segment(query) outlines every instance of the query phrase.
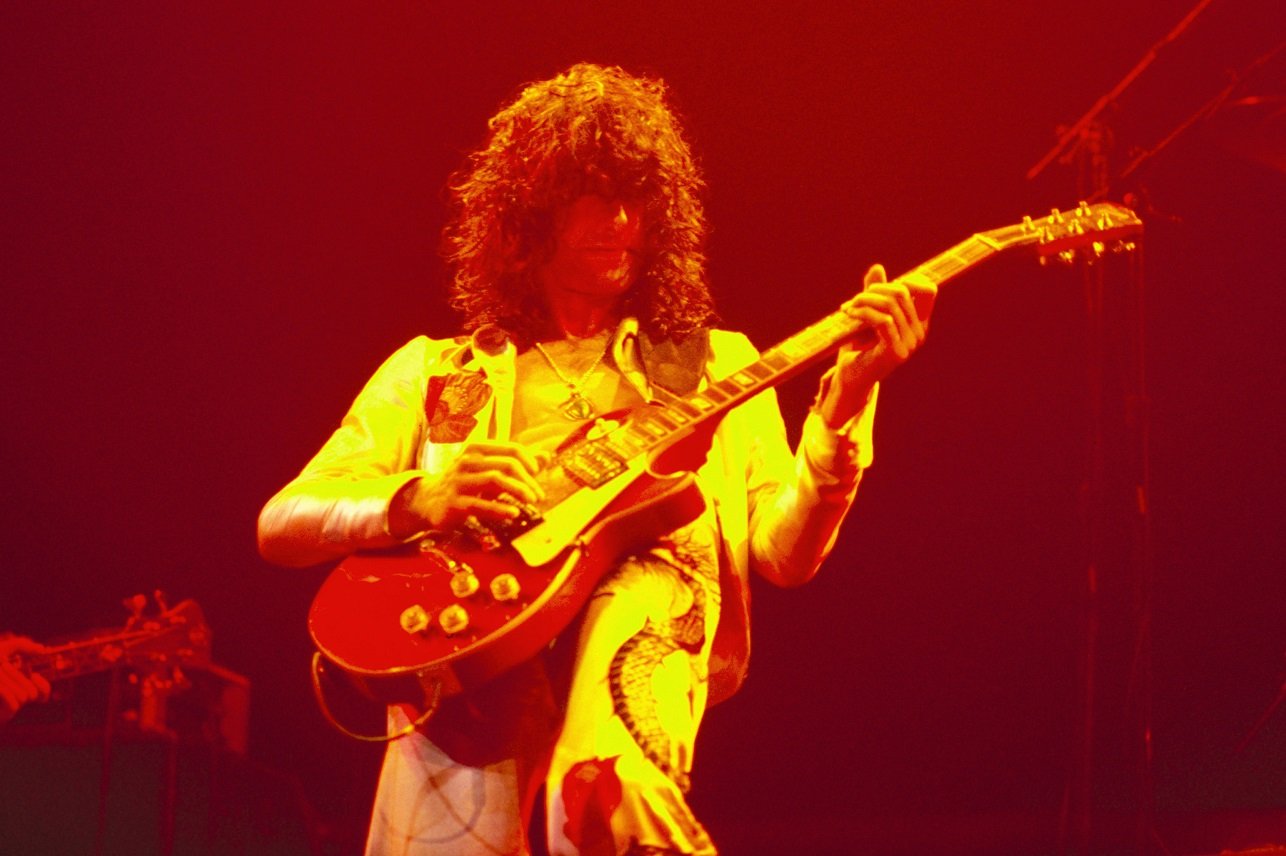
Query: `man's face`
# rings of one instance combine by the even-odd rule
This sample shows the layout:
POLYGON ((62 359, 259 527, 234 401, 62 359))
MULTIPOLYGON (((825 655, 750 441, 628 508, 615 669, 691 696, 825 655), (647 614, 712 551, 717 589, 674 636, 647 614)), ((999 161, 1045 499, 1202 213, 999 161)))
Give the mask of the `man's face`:
POLYGON ((579 196, 556 214, 553 255, 540 269, 540 279, 550 297, 556 299, 557 292, 570 292, 587 297, 615 298, 624 294, 634 282, 640 266, 644 238, 641 205, 595 194, 579 196))

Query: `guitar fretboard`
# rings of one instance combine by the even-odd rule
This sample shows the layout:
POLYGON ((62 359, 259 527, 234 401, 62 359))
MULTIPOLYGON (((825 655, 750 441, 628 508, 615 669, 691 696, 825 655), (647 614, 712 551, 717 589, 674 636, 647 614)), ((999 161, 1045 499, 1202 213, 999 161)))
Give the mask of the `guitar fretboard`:
POLYGON ((147 634, 124 634, 60 646, 40 653, 22 653, 20 660, 25 669, 33 674, 38 674, 51 681, 70 678, 111 669, 124 661, 127 647, 131 641, 147 634))
POLYGON ((190 663, 209 662, 210 635, 199 606, 194 601, 186 600, 156 618, 149 618, 120 631, 77 640, 36 652, 21 652, 14 657, 27 672, 40 675, 51 681, 67 679, 124 666, 138 667, 144 663, 153 665, 171 662, 190 663))

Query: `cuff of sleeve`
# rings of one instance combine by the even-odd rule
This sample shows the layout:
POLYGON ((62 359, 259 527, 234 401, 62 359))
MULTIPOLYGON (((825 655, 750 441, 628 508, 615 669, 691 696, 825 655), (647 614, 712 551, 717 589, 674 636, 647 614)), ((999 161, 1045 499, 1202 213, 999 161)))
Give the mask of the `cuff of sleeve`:
POLYGON ((390 525, 389 518, 391 511, 395 504, 400 501, 406 491, 425 474, 415 469, 397 474, 394 489, 388 494, 382 518, 383 534, 393 542, 407 543, 423 537, 429 530, 425 529, 405 536, 400 536, 393 533, 390 525))
POLYGON ((412 539, 393 536, 389 529, 389 510, 395 498, 408 484, 424 475, 423 471, 412 470, 371 479, 322 483, 315 487, 306 498, 298 501, 318 504, 319 534, 322 543, 366 549, 392 546, 412 539))
POLYGON ((830 428, 815 410, 811 410, 805 420, 801 440, 807 458, 819 471, 842 478, 846 475, 852 477, 873 463, 873 427, 879 388, 876 383, 865 406, 837 429, 830 428))

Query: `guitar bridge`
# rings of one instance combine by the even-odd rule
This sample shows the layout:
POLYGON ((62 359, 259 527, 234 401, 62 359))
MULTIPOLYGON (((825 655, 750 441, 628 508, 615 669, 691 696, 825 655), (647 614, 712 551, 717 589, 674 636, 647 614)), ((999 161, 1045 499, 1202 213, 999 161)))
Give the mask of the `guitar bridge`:
POLYGON ((497 498, 518 508, 518 515, 510 520, 484 523, 471 515, 463 521, 462 529, 481 549, 488 552, 496 550, 519 535, 543 521, 543 517, 539 509, 532 505, 522 502, 507 493, 497 498))
POLYGON ((507 542, 543 521, 543 517, 539 509, 530 504, 520 502, 506 494, 500 498, 505 501, 512 503, 518 510, 518 516, 510 520, 498 522, 491 527, 496 534, 507 542))

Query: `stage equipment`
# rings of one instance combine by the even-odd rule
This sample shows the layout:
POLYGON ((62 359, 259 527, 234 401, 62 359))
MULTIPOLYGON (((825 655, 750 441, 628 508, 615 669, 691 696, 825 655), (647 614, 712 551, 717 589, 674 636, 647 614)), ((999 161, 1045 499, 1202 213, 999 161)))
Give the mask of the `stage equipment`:
POLYGON ((290 820, 280 852, 310 852, 303 798, 293 791, 278 791, 275 798, 262 790, 272 779, 286 779, 246 760, 250 685, 247 678, 210 661, 211 633, 198 604, 188 599, 170 608, 161 592, 154 592, 155 609, 142 594, 123 601, 130 614, 123 628, 91 632, 13 657, 29 673, 42 675, 55 685, 50 702, 26 706, 0 733, 0 841, 18 853, 243 853, 260 832, 251 820, 272 805, 290 820))

